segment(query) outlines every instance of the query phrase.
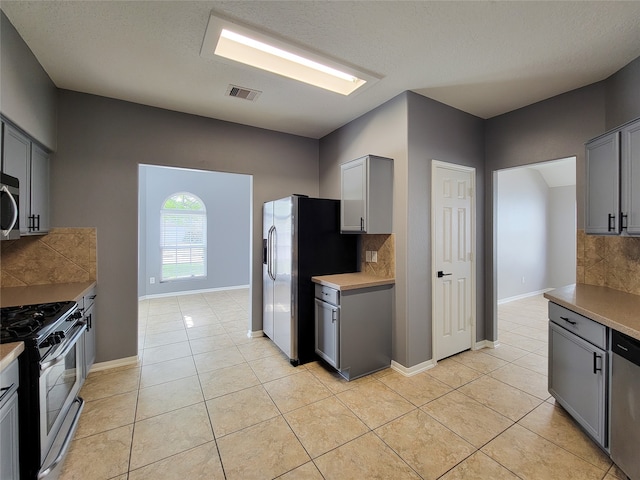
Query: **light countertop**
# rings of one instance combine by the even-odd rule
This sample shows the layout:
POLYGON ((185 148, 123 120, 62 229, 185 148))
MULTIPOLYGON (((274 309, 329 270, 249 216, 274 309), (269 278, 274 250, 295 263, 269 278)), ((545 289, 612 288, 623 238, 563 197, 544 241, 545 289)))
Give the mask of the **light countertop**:
POLYGON ((360 272, 356 272, 354 273, 336 274, 330 275, 316 276, 312 277, 312 281, 316 283, 334 288, 341 291, 345 291, 385 285, 391 285, 395 284, 395 278, 391 278, 379 277, 360 272))
POLYGON ((573 284, 544 293, 544 297, 551 301, 604 325, 636 339, 640 340, 640 296, 616 290, 606 287, 581 284, 573 284))
POLYGON ((4 307, 54 302, 76 300, 81 297, 97 284, 94 280, 89 282, 39 285, 20 287, 10 287, 2 288, 0 292, 0 306, 4 307))
POLYGON ((24 351, 24 343, 20 341, 21 342, 16 342, 4 344, 0 344, 0 372, 1 372, 12 363, 13 360, 17 359, 20 354, 24 351))

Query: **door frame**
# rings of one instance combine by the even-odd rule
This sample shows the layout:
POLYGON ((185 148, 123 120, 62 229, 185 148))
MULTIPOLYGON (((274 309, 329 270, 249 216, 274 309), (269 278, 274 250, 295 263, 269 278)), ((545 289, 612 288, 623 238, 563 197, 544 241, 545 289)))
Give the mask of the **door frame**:
POLYGON ((435 315, 436 285, 434 279, 437 274, 436 267, 435 250, 434 246, 436 242, 435 207, 435 203, 436 191, 434 183, 436 169, 441 168, 459 171, 467 173, 471 173, 471 186, 472 192, 470 196, 471 200, 470 225, 471 230, 470 234, 471 238, 471 302, 470 349, 475 350, 479 348, 476 341, 476 326, 477 322, 476 299, 477 285, 476 278, 477 239, 476 222, 476 207, 477 201, 476 196, 477 192, 476 185, 476 168, 436 160, 432 158, 431 175, 431 207, 430 211, 431 219, 431 301, 432 307, 431 311, 432 337, 432 359, 434 367, 437 363, 436 357, 437 347, 437 341, 435 315))

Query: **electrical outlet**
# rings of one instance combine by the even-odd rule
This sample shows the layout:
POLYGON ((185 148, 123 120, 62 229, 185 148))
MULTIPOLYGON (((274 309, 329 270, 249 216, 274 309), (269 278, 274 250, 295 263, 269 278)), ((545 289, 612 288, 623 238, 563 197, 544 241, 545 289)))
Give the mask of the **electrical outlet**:
POLYGON ((150 277, 149 281, 151 285, 152 284, 155 284, 156 279, 154 278, 156 277, 150 277))
POLYGON ((373 263, 377 263, 378 259, 378 252, 376 251, 372 251, 371 254, 371 262, 373 263))
POLYGON ((365 254, 365 261, 367 262, 371 262, 372 260, 372 252, 370 251, 366 251, 365 254))

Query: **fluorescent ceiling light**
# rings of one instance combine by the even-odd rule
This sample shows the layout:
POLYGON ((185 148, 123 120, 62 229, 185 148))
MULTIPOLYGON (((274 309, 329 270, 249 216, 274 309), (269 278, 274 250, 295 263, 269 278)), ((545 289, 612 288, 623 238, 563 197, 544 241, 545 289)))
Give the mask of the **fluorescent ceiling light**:
POLYGON ((375 77, 358 72, 349 67, 340 65, 330 60, 322 60, 319 56, 296 47, 228 22, 223 21, 212 15, 207 30, 201 54, 206 57, 212 50, 215 55, 236 61, 344 95, 348 95, 369 82, 376 81, 375 77))

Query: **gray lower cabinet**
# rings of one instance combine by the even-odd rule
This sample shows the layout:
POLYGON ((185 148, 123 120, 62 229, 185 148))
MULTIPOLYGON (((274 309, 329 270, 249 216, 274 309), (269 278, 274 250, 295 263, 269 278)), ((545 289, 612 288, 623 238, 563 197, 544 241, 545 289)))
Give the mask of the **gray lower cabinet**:
POLYGON ((18 396, 17 391, 19 379, 18 368, 18 361, 14 360, 1 374, 0 397, 0 479, 5 480, 19 480, 19 437, 18 414, 18 396))
POLYGON ((316 353, 339 372, 345 379, 352 380, 390 366, 391 361, 392 309, 394 285, 388 285, 340 291, 326 286, 316 285, 315 323, 316 327, 316 353))
POLYGON ((608 378, 608 355, 606 349, 607 328, 560 306, 549 303, 549 373, 548 377, 549 391, 557 401, 584 429, 601 447, 608 448, 608 432, 607 421, 608 415, 607 400, 608 378))
POLYGON ((315 307, 316 311, 315 316, 315 350, 318 355, 329 364, 335 368, 339 368, 339 326, 340 322, 339 313, 340 310, 338 306, 328 303, 316 298, 315 303, 315 307))

